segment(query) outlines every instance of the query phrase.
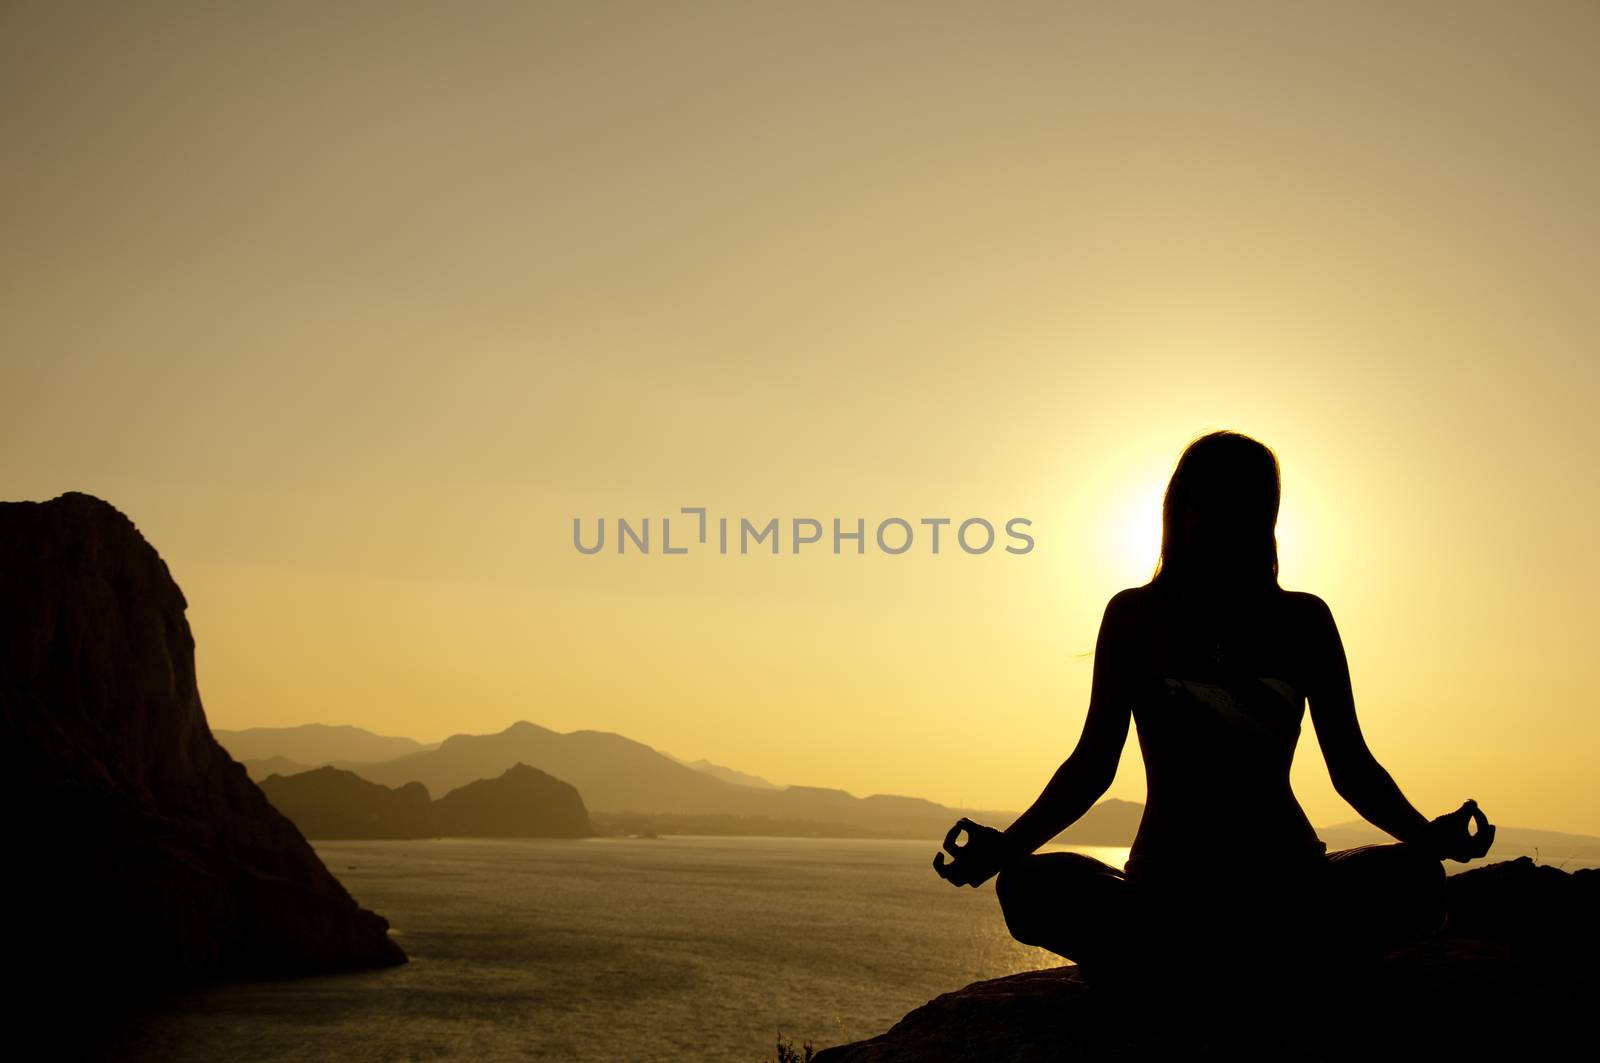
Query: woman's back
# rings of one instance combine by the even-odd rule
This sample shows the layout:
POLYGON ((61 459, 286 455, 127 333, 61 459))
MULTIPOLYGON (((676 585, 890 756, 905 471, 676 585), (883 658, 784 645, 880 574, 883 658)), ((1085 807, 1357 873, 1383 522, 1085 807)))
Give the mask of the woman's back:
POLYGON ((1290 776, 1317 647, 1310 645, 1305 602, 1310 596, 1275 588, 1244 598, 1176 590, 1153 581, 1130 596, 1137 603, 1124 646, 1118 647, 1118 674, 1136 726, 1147 777, 1147 805, 1130 855, 1130 875, 1169 866, 1193 866, 1250 857, 1276 862, 1321 856, 1325 848, 1291 791, 1290 776))

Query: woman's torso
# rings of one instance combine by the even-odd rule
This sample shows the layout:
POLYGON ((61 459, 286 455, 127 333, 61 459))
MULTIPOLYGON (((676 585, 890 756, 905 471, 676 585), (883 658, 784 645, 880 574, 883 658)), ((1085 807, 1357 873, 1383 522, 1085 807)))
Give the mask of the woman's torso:
POLYGON ((1278 589, 1230 607, 1203 597, 1184 597, 1149 586, 1142 589, 1134 634, 1126 650, 1128 693, 1147 775, 1148 798, 1127 867, 1130 878, 1243 866, 1297 869, 1321 860, 1326 849, 1292 793, 1289 776, 1305 706, 1306 647, 1296 595, 1278 589))

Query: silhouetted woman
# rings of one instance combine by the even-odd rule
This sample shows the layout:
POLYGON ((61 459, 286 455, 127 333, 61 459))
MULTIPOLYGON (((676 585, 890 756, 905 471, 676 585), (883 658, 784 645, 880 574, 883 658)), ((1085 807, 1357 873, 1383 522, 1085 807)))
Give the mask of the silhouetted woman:
POLYGON ((1360 959, 1439 930, 1445 919, 1443 858, 1464 862, 1486 854, 1495 830, 1472 802, 1430 821, 1413 807, 1369 750, 1358 725, 1344 650, 1329 608, 1317 595, 1279 588, 1275 529, 1280 497, 1279 467, 1274 452, 1248 436, 1219 430, 1187 446, 1166 489, 1160 562, 1150 583, 1114 594, 1105 610, 1097 641, 1090 703, 1080 742, 1031 807, 1003 832, 963 819, 953 827, 933 865, 952 884, 977 886, 998 873, 995 890, 1013 936, 1078 962, 1088 978, 1157 972, 1172 957, 1270 968, 1304 959, 1360 959), (1093 806, 1113 780, 1131 719, 1136 724, 1147 777, 1148 801, 1124 871, 1077 852, 1034 853, 1093 806), (1328 853, 1291 791, 1290 769, 1306 701, 1335 789, 1366 819, 1399 841, 1328 853))

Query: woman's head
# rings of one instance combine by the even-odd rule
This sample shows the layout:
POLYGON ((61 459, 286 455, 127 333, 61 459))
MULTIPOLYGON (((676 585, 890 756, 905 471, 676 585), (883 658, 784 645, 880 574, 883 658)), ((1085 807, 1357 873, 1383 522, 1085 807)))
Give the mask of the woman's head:
POLYGON ((1281 492, 1280 468, 1272 450, 1253 438, 1226 429, 1203 434, 1186 447, 1170 480, 1164 499, 1161 556, 1152 580, 1157 583, 1224 584, 1245 588, 1277 587, 1278 567, 1275 528, 1281 492))

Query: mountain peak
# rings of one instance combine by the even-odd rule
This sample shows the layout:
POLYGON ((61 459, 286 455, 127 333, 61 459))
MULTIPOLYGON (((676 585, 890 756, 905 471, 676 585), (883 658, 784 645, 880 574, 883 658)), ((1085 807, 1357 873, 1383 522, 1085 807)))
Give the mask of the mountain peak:
POLYGON ((558 732, 526 720, 518 720, 502 730, 499 734, 516 736, 532 734, 557 735, 558 732))

